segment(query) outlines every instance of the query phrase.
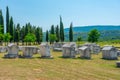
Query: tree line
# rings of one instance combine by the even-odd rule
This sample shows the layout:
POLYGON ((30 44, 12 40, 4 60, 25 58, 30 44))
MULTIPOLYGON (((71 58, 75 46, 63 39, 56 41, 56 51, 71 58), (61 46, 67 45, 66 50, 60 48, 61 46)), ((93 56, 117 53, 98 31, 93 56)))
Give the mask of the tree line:
MULTIPOLYGON (((64 26, 62 21, 62 17, 60 15, 60 27, 58 24, 57 26, 51 25, 51 29, 48 31, 47 29, 46 34, 46 42, 51 42, 49 43, 58 42, 64 42, 65 38, 64 40, 65 36, 64 38, 64 26)), ((91 30, 88 34, 88 40, 87 38, 88 42, 92 42, 93 43, 98 41, 100 36, 100 32, 96 29, 91 30)), ((81 41, 82 39, 80 35, 77 39, 78 40, 74 40, 74 33, 73 28, 73 24, 71 21, 69 29, 69 34, 68 32, 69 36, 69 42, 77 41, 81 41)))
POLYGON ((2 10, 0 10, 0 44, 2 45, 3 42, 5 42, 7 46, 8 42, 13 42, 18 44, 18 46, 20 41, 23 45, 26 44, 26 45, 31 44, 32 41, 34 44, 40 44, 41 41, 42 43, 43 33, 42 28, 38 26, 31 25, 30 23, 27 23, 23 26, 22 27, 19 23, 15 24, 13 20, 13 17, 9 15, 9 9, 7 5, 6 10, 6 26, 4 26, 4 19, 2 14, 2 10))
MULTIPOLYGON (((19 23, 15 24, 13 20, 13 17, 9 15, 9 9, 7 5, 6 10, 6 28, 4 25, 4 19, 2 14, 2 10, 0 10, 0 44, 2 45, 3 42, 5 42, 7 46, 8 42, 12 42, 17 43, 18 46, 20 41, 21 42, 23 46, 24 45, 30 45, 31 43, 36 44, 40 44, 43 40, 43 32, 42 27, 32 25, 29 23, 27 23, 23 26, 22 27, 19 23)), ((65 40, 64 30, 64 26, 61 15, 60 17, 60 21, 59 25, 51 25, 51 29, 50 30, 46 30, 46 36, 45 34, 46 40, 46 42, 51 42, 49 43, 58 42, 64 42, 65 40)), ((91 30, 93 31, 89 32, 88 37, 89 35, 88 40, 90 42, 94 42, 98 41, 99 36, 100 36, 99 32, 95 29, 96 30, 91 30)), ((69 40, 70 42, 74 41, 73 30, 73 24, 71 21, 69 31, 69 40)), ((80 41, 82 40, 80 36, 79 36, 77 40, 80 41)))

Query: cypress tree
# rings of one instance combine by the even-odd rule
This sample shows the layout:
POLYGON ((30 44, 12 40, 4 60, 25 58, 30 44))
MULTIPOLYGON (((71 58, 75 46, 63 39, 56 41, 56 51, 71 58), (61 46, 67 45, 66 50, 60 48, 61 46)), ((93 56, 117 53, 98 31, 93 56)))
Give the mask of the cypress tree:
POLYGON ((9 25, 10 29, 10 34, 12 37, 10 41, 14 40, 13 39, 13 35, 14 37, 13 32, 13 18, 11 16, 9 25))
POLYGON ((72 30, 73 24, 71 22, 69 32, 69 41, 72 42, 73 40, 73 28, 72 30))
POLYGON ((24 45, 24 41, 25 35, 25 27, 23 26, 20 31, 20 38, 22 41, 22 45, 24 45))
POLYGON ((51 31, 50 32, 51 34, 55 34, 54 25, 51 26, 51 31))
POLYGON ((50 41, 49 40, 49 33, 47 29, 46 34, 46 42, 50 41))
POLYGON ((13 33, 14 37, 13 35, 13 40, 15 43, 16 39, 16 27, 14 23, 13 33))
POLYGON ((56 38, 57 38, 56 42, 59 42, 60 38, 60 34, 59 27, 57 24, 56 28, 55 32, 56 30, 56 38))
POLYGON ((40 36, 41 38, 40 33, 40 27, 37 27, 36 32, 36 40, 39 45, 40 43, 40 36))
POLYGON ((9 23, 9 9, 7 5, 6 10, 6 32, 9 33, 10 32, 9 23))
POLYGON ((40 42, 42 42, 43 38, 43 32, 41 27, 40 29, 40 42))
POLYGON ((28 33, 28 24, 26 24, 25 27, 25 37, 28 33))
POLYGON ((32 31, 33 34, 37 33, 36 32, 37 28, 39 28, 39 25, 36 29, 36 26, 32 26, 31 30, 32 28, 31 32, 32 31))
POLYGON ((4 33, 4 19, 2 14, 2 10, 0 10, 0 31, 3 35, 4 33))
POLYGON ((19 45, 18 42, 19 44, 20 38, 20 24, 17 24, 15 35, 16 40, 17 44, 18 45, 19 45))
POLYGON ((60 15, 60 39, 63 43, 64 39, 64 28, 62 20, 62 17, 60 15))

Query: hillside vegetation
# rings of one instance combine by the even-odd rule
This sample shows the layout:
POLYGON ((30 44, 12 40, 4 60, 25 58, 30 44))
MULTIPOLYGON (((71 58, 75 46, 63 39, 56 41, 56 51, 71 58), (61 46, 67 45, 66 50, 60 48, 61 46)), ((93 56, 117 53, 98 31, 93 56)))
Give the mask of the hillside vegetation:
MULTIPOLYGON (((74 40, 77 40, 78 37, 81 36, 83 40, 87 40, 88 34, 88 32, 94 29, 96 29, 100 32, 101 36, 100 35, 100 40, 104 40, 102 41, 107 40, 113 40, 120 39, 120 35, 119 37, 120 33, 120 26, 115 26, 109 25, 103 26, 105 25, 97 25, 95 26, 83 26, 73 27, 74 36, 74 40)), ((69 37, 69 32, 68 34, 69 30, 69 28, 64 29, 65 31, 65 38, 67 42, 69 37)))

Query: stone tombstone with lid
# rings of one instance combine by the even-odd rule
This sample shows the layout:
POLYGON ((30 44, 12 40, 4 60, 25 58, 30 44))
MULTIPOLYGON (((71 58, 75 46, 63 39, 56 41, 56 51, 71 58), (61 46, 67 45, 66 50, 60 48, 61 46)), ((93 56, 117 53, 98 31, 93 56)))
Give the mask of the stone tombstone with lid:
POLYGON ((101 51, 101 47, 98 45, 93 45, 93 53, 96 54, 100 53, 101 51))
POLYGON ((118 59, 117 55, 118 57, 117 52, 118 50, 113 46, 107 45, 103 47, 102 52, 102 58, 104 59, 113 60, 118 59))
POLYGON ((0 52, 2 53, 7 52, 7 47, 1 46, 0 47, 0 52))
POLYGON ((120 61, 116 61, 116 65, 119 69, 120 67, 120 61))
POLYGON ((25 58, 32 58, 33 54, 36 53, 37 53, 37 47, 35 46, 22 46, 21 49, 23 52, 23 53, 22 57, 25 58))
POLYGON ((118 49, 117 54, 120 58, 120 50, 119 51, 118 49))
POLYGON ((80 56, 80 58, 91 59, 91 51, 89 47, 87 46, 83 46, 79 48, 80 56))
POLYGON ((52 58, 50 51, 50 45, 49 47, 48 43, 41 43, 40 46, 40 51, 39 52, 41 56, 41 58, 52 58))
POLYGON ((75 54, 76 54, 80 53, 78 52, 78 48, 76 42, 70 42, 70 44, 71 46, 72 44, 75 49, 75 54))
POLYGON ((100 53, 101 49, 100 46, 95 43, 88 43, 84 44, 84 46, 88 46, 90 48, 91 52, 92 53, 96 54, 100 53))
POLYGON ((7 55, 6 53, 4 57, 7 58, 17 58, 18 57, 19 47, 16 45, 12 43, 8 45, 7 48, 8 52, 7 55))
POLYGON ((62 49, 63 43, 61 43, 57 42, 53 44, 53 51, 62 51, 62 49))
POLYGON ((63 45, 63 49, 62 54, 63 52, 62 57, 67 58, 75 58, 76 53, 75 48, 76 48, 76 44, 74 43, 67 43, 63 45))

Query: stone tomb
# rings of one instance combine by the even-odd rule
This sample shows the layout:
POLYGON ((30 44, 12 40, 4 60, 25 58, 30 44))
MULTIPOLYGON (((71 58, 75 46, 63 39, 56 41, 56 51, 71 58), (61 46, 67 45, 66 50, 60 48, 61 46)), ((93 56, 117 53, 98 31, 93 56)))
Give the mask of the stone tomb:
POLYGON ((7 52, 7 48, 3 46, 0 46, 0 53, 2 53, 7 52))
POLYGON ((120 61, 117 61, 116 64, 116 66, 120 68, 120 61))
POLYGON ((62 49, 63 43, 54 43, 53 46, 53 51, 62 51, 62 49))
POLYGON ((92 53, 96 54, 100 53, 101 49, 99 45, 93 45, 93 52, 92 53))
POLYGON ((117 56, 117 51, 118 51, 115 47, 111 46, 104 46, 102 50, 102 57, 103 59, 107 59, 111 60, 118 59, 117 56))
POLYGON ((22 51, 23 46, 19 46, 19 51, 22 51))
POLYGON ((78 48, 76 42, 70 42, 70 45, 75 45, 73 46, 75 49, 75 54, 78 54, 79 53, 78 48))
POLYGON ((89 47, 87 46, 83 46, 79 48, 80 56, 80 58, 91 59, 91 52, 89 47))
POLYGON ((90 48, 91 52, 91 53, 96 54, 100 53, 101 49, 100 46, 94 43, 87 43, 83 46, 88 46, 90 48))
POLYGON ((37 53, 38 49, 36 46, 22 46, 21 49, 23 52, 22 57, 25 58, 32 58, 33 54, 36 53, 37 53))
POLYGON ((63 45, 63 49, 62 53, 63 51, 62 57, 67 58, 75 58, 76 52, 75 50, 76 46, 77 45, 70 43, 68 43, 66 44, 63 45))
POLYGON ((120 58, 120 51, 118 49, 117 53, 117 57, 118 55, 120 58))
POLYGON ((41 43, 40 46, 40 51, 39 52, 41 56, 41 58, 52 58, 51 54, 50 53, 50 46, 46 43, 41 43))
POLYGON ((19 47, 17 45, 13 44, 9 44, 7 47, 8 53, 3 56, 6 58, 17 58, 18 56, 19 47))

